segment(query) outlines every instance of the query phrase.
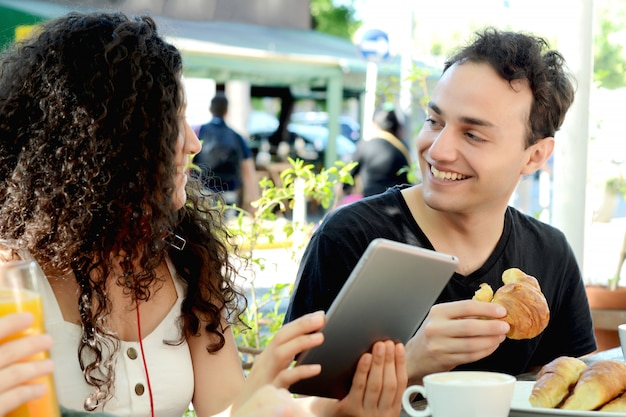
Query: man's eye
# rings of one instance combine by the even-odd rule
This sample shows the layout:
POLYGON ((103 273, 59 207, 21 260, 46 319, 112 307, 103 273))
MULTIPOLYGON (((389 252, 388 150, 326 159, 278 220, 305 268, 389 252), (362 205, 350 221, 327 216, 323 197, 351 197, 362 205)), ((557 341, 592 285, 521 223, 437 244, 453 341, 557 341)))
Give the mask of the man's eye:
POLYGON ((478 136, 470 132, 466 132, 465 135, 467 138, 474 142, 484 142, 485 140, 478 136))

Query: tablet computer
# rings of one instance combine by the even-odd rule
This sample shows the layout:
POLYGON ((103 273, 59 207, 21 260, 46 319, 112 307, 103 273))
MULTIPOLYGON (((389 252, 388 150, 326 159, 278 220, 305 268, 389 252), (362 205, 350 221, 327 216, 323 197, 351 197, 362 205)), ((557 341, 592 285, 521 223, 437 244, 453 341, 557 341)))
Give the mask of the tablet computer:
POLYGON ((454 256, 378 237, 370 243, 327 312, 325 324, 321 331, 324 335, 324 343, 304 352, 298 358, 296 364, 321 364, 322 369, 319 375, 293 384, 289 389, 293 393, 341 399, 348 394, 357 363, 362 354, 370 351, 375 341, 388 340, 405 343, 413 336, 456 269, 458 261, 454 256))

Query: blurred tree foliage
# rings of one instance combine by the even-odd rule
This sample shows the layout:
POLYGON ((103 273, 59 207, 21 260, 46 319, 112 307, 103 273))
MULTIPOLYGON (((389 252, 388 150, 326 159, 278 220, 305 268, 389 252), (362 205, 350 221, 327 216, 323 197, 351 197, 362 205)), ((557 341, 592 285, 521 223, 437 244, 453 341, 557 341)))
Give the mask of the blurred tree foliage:
POLYGON ((361 24, 361 21, 355 18, 355 10, 353 5, 354 1, 344 1, 345 4, 335 5, 333 0, 310 0, 310 7, 312 23, 312 28, 317 31, 344 38, 351 40, 354 34, 361 24))
POLYGON ((615 89, 626 86, 626 58, 623 45, 619 43, 626 38, 626 3, 622 0, 605 0, 597 3, 595 21, 595 29, 593 46, 594 54, 594 81, 599 87, 603 87, 609 89, 615 89))

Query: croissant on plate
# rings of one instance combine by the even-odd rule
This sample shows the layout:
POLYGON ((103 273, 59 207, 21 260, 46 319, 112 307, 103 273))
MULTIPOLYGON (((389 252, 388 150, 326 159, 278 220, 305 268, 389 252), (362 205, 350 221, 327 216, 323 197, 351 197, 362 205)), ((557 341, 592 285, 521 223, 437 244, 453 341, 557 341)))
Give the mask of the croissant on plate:
POLYGON ((502 319, 510 324, 510 330, 507 334, 508 338, 517 340, 534 338, 538 335, 547 327, 550 315, 548 304, 542 292, 537 279, 516 268, 508 268, 502 275, 503 286, 494 293, 491 287, 483 282, 472 299, 500 304, 506 308, 508 314, 502 319))
POLYGON ((574 387, 571 395, 568 397, 560 408, 567 410, 572 410, 591 411, 603 405, 616 398, 626 390, 626 364, 620 361, 614 360, 602 360, 591 364, 582 372, 578 381, 574 387))
POLYGON ((555 408, 569 395, 572 388, 577 382, 581 374, 587 365, 581 360, 573 357, 561 356, 544 365, 538 373, 529 400, 532 406, 536 407, 551 408, 555 408))
POLYGON ((612 400, 600 408, 598 411, 609 412, 626 412, 626 392, 619 397, 612 400))

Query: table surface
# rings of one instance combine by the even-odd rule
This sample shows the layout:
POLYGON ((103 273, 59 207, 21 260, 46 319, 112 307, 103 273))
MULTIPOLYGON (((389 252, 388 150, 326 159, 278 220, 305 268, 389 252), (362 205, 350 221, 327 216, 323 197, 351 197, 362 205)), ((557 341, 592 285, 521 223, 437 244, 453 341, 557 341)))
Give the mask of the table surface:
POLYGON ((599 360, 625 360, 620 346, 615 348, 609 349, 605 351, 594 353, 582 358, 581 359, 587 363, 592 363, 599 360))
MULTIPOLYGON (((624 359, 621 348, 617 347, 603 351, 593 353, 584 357, 579 358, 589 365, 594 362, 602 360, 618 360, 623 361, 624 359)), ((537 371, 519 374, 516 378, 520 381, 534 381, 537 371)), ((417 409, 423 409, 425 405, 425 400, 421 400, 414 403, 414 407, 417 409)), ((409 417, 409 415, 402 410, 400 417, 409 417)), ((515 417, 515 413, 511 411, 510 417, 515 417)))

